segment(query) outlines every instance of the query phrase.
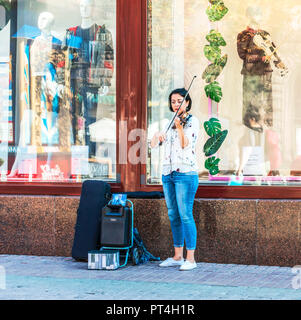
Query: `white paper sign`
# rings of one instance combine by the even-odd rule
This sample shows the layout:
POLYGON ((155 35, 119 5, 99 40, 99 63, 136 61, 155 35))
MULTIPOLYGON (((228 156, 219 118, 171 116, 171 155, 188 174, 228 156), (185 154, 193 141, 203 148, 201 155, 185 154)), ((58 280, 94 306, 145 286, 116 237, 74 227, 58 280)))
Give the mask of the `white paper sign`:
POLYGON ((29 174, 27 175, 37 174, 37 154, 36 147, 34 146, 30 146, 26 147, 19 147, 20 159, 18 166, 18 173, 21 174, 29 174))
POLYGON ((87 175, 89 174, 89 170, 88 155, 89 151, 88 146, 72 146, 71 149, 71 153, 72 157, 71 162, 71 174, 76 175, 87 175))
POLYGON ((243 147, 243 151, 244 157, 247 157, 247 161, 243 169, 243 174, 246 175, 260 175, 264 174, 265 170, 264 165, 264 152, 263 147, 259 146, 246 146, 248 147, 243 147))

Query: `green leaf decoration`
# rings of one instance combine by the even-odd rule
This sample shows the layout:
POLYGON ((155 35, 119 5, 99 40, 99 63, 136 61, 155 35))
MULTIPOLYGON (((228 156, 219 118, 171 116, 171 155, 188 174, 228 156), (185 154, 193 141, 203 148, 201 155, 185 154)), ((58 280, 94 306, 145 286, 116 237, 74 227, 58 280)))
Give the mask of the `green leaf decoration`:
POLYGON ((227 61, 227 55, 224 55, 219 61, 215 63, 213 63, 207 66, 202 75, 202 79, 204 79, 206 83, 210 83, 215 81, 218 77, 222 71, 227 61))
POLYGON ((215 30, 211 30, 209 34, 206 36, 206 40, 210 43, 211 46, 226 46, 226 43, 224 39, 221 34, 221 33, 215 30))
POLYGON ((210 170, 209 168, 209 172, 211 175, 215 175, 219 173, 220 171, 218 167, 219 166, 216 166, 212 167, 210 170))
POLYGON ((220 74, 222 70, 223 69, 219 66, 215 64, 211 64, 207 66, 202 75, 202 79, 204 79, 206 83, 210 83, 216 80, 217 78, 220 74))
POLYGON ((226 137, 228 133, 228 130, 223 130, 215 135, 209 139, 208 139, 203 148, 203 150, 204 152, 207 157, 212 155, 216 153, 219 149, 226 137))
POLYGON ((216 64, 222 67, 223 68, 224 68, 227 62, 228 57, 226 53, 220 60, 216 62, 216 64))
MULTIPOLYGON (((204 79, 207 84, 204 89, 207 97, 218 103, 221 101, 223 95, 222 93, 222 89, 216 80, 219 76, 227 63, 228 58, 227 54, 221 57, 221 51, 220 47, 226 46, 226 42, 220 33, 212 28, 205 38, 210 43, 204 47, 204 55, 211 63, 207 66, 202 75, 202 79, 204 79)), ((210 157, 205 162, 205 167, 211 175, 215 175, 220 172, 218 166, 220 159, 212 155, 218 151, 226 137, 228 133, 228 130, 222 130, 221 124, 217 118, 210 118, 208 121, 204 122, 204 128, 209 137, 203 148, 206 157, 210 157)), ((223 0, 209 0, 210 6, 207 8, 206 13, 210 21, 213 22, 221 20, 227 13, 228 9, 224 4, 223 0)))
POLYGON ((4 162, 4 161, 1 157, 0 159, 0 166, 2 166, 4 162))
POLYGON ((220 172, 218 166, 220 159, 215 157, 216 156, 209 157, 211 158, 206 159, 205 164, 205 168, 210 171, 208 172, 212 175, 215 175, 220 172))
POLYGON ((208 97, 214 101, 218 103, 221 101, 222 97, 222 90, 217 81, 215 81, 211 83, 210 84, 205 86, 205 90, 207 97, 208 97))
POLYGON ((204 128, 207 134, 211 137, 212 137, 218 133, 221 132, 221 125, 218 119, 214 118, 210 118, 208 121, 204 122, 204 128))
POLYGON ((217 46, 205 45, 204 48, 204 53, 207 59, 212 62, 215 63, 215 62, 220 60, 221 58, 221 49, 218 47, 217 46))
POLYGON ((214 1, 215 3, 207 8, 206 13, 208 16, 209 20, 213 22, 221 20, 227 13, 228 12, 228 8, 224 5, 223 1, 214 1))

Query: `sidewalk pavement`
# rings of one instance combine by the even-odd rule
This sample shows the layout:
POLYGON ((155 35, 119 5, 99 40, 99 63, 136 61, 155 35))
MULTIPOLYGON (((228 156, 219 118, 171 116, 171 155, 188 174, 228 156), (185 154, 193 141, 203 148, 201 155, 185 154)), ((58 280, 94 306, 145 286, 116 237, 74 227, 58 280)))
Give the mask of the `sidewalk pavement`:
POLYGON ((129 262, 126 267, 111 271, 103 270, 88 270, 86 262, 78 262, 69 257, 47 257, 12 255, 0 255, 0 300, 301 300, 301 266, 292 268, 287 267, 204 263, 198 263, 198 267, 191 271, 179 271, 178 267, 160 268, 157 262, 149 262, 145 264, 134 266, 129 262))

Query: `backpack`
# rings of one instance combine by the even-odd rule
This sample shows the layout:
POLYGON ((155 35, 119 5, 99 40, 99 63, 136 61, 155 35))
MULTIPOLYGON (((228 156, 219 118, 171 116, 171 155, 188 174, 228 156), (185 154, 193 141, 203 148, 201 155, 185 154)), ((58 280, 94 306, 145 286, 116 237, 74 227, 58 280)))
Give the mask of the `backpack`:
POLYGON ((132 260, 133 265, 143 264, 144 263, 148 261, 160 261, 160 258, 158 257, 153 256, 150 252, 148 252, 145 246, 137 229, 138 228, 133 228, 133 245, 130 251, 130 256, 132 260))

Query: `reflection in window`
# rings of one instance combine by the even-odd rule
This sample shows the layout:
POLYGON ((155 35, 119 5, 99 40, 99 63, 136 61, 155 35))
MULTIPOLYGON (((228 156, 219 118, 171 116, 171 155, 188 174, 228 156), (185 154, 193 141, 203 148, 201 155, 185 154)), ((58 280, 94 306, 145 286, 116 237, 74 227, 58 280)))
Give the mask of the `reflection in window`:
MULTIPOLYGON (((229 10, 228 14, 218 22, 210 24, 206 12, 209 2, 205 0, 162 0, 154 1, 148 0, 148 136, 152 136, 154 132, 163 130, 165 124, 172 116, 167 107, 168 94, 172 88, 188 86, 193 75, 197 75, 198 79, 191 91, 193 103, 192 112, 202 123, 212 117, 217 117, 229 134, 218 152, 220 173, 212 177, 204 167, 205 158, 202 148, 208 138, 202 126, 198 146, 199 181, 204 184, 251 185, 292 185, 300 183, 301 169, 300 137, 301 119, 299 86, 301 74, 301 44, 299 35, 301 28, 301 6, 297 0, 284 5, 282 0, 272 1, 264 0, 259 2, 249 1, 228 0, 226 4, 229 10), (205 83, 202 79, 202 74, 208 63, 203 53, 207 35, 211 29, 216 29, 222 34, 227 44, 223 49, 223 53, 228 55, 228 61, 219 78, 223 91, 223 98, 219 104, 207 99, 204 90, 205 83)), ((162 151, 159 149, 149 150, 147 171, 148 183, 161 183, 161 171, 162 151)))
POLYGON ((62 1, 29 0, 27 1, 18 1, 18 10, 12 15, 17 17, 0 32, 0 41, 5 44, 0 55, 0 67, 3 80, 0 84, 0 95, 7 98, 7 118, 1 120, 7 127, 0 130, 1 142, 7 144, 0 149, 4 163, 2 167, 2 180, 51 181, 80 181, 86 178, 116 180, 116 151, 115 62, 116 6, 115 1, 72 0, 62 1), (15 102, 12 106, 12 94, 15 98, 15 102))

